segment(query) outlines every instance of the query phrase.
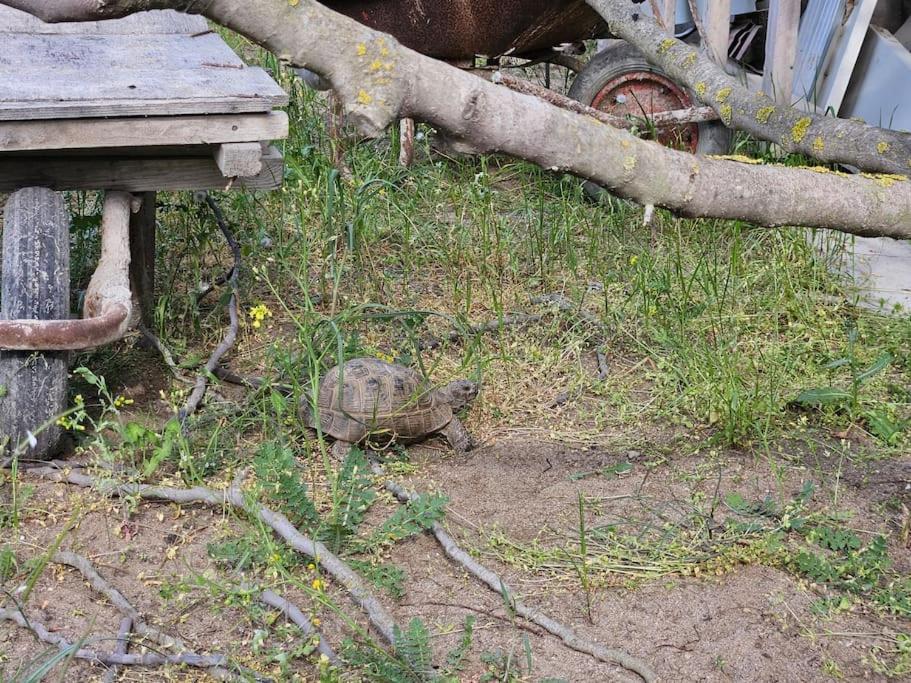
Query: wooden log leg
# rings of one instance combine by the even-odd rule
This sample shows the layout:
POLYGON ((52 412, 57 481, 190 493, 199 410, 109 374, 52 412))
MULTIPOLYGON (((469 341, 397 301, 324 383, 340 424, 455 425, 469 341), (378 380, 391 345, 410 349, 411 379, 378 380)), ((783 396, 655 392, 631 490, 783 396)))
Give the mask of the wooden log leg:
POLYGON ((410 118, 405 118, 400 120, 400 142, 399 161, 400 165, 407 168, 412 165, 414 157, 414 146, 415 124, 414 119, 410 118))
POLYGON ((155 282, 156 204, 156 192, 145 192, 140 195, 142 205, 138 212, 131 214, 129 231, 131 258, 130 267, 131 286, 139 305, 141 324, 150 330, 154 330, 154 313, 155 305, 154 286, 155 282))

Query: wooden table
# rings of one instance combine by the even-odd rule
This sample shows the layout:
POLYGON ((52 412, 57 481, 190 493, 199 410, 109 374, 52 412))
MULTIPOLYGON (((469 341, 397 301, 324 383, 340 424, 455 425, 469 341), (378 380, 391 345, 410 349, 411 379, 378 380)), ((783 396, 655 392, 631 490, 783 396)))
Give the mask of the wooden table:
POLYGON ((62 439, 54 420, 66 407, 67 360, 64 351, 96 346, 120 337, 136 320, 136 300, 144 323, 152 325, 155 254, 155 193, 162 190, 267 189, 281 185, 283 170, 281 154, 268 143, 287 136, 288 115, 275 109, 288 103, 286 94, 263 69, 247 66, 201 18, 168 11, 149 12, 114 21, 48 25, 20 12, 0 5, 0 192, 13 192, 4 209, 2 293, 0 303, 0 452, 8 435, 11 451, 37 458, 52 455, 62 439), (87 290, 83 319, 72 319, 69 308, 69 217, 60 190, 107 190, 101 233, 101 258, 87 290))
POLYGON ((287 115, 273 109, 286 105, 288 97, 263 69, 247 66, 200 17, 169 11, 153 11, 114 21, 67 24, 45 24, 27 14, 0 5, 0 192, 35 184, 59 190, 88 189, 114 189, 138 192, 161 190, 236 188, 266 189, 280 185, 282 174, 281 156, 266 143, 287 136, 287 115))

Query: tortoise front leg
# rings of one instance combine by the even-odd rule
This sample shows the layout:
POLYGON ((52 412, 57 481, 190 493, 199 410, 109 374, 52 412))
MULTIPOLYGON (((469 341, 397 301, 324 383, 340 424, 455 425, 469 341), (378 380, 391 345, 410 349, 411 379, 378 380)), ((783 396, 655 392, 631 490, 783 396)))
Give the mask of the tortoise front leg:
POLYGON ((352 443, 340 440, 335 440, 330 450, 331 457, 340 463, 344 463, 353 445, 352 443))
POLYGON ((455 451, 459 453, 464 453, 474 448, 476 444, 470 435, 457 417, 453 417, 447 426, 441 430, 441 432, 455 451))

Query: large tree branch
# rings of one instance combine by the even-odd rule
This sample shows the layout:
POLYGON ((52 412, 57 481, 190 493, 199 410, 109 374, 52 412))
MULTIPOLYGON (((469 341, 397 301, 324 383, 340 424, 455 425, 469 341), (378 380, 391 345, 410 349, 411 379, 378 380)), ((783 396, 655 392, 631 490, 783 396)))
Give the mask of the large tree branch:
POLYGON ((637 47, 651 63, 659 67, 677 81, 689 87, 703 103, 713 107, 726 125, 745 131, 758 138, 779 144, 785 151, 801 153, 822 161, 849 164, 866 171, 907 175, 911 169, 911 134, 874 127, 858 121, 828 117, 804 112, 784 104, 778 104, 762 92, 750 90, 731 77, 706 54, 683 42, 667 35, 654 19, 642 14, 640 9, 628 0, 587 0, 588 4, 608 22, 611 32, 637 47))
MULTIPOLYGON (((53 20, 110 18, 149 8, 172 8, 203 13, 211 19, 250 38, 293 65, 309 68, 327 78, 346 106, 350 119, 366 132, 376 132, 398 118, 409 117, 425 121, 482 150, 504 152, 554 170, 571 172, 598 182, 617 194, 641 203, 665 207, 683 216, 737 219, 767 226, 797 225, 835 229, 866 236, 911 237, 911 185, 903 176, 863 177, 709 158, 699 158, 640 139, 586 116, 562 110, 539 99, 505 89, 401 46, 394 38, 368 28, 311 0, 292 5, 285 0, 78 0, 49 3, 38 0, 4 0, 8 4, 53 20)), ((882 156, 896 153, 889 147, 882 156)))

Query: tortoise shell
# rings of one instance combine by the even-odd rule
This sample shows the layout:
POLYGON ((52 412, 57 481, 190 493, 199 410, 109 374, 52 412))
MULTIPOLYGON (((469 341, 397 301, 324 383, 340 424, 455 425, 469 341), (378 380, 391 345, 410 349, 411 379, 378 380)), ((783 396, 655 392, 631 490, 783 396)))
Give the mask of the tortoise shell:
MULTIPOLYGON (((378 440, 389 441, 396 439, 420 439, 445 427, 454 418, 450 404, 412 369, 373 358, 356 358, 332 369, 321 379, 317 403, 320 425, 322 432, 342 441, 357 443, 371 436, 378 440)), ((316 427, 311 411, 305 409, 305 418, 309 426, 316 427)))

